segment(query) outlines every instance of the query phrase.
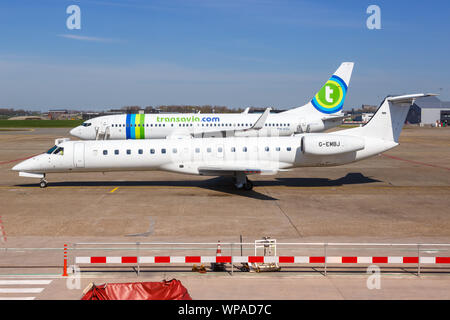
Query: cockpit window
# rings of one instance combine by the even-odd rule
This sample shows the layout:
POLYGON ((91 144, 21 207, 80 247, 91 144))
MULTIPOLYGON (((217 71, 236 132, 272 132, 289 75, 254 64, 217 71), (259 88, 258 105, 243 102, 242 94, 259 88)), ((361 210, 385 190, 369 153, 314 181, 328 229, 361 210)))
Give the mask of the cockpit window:
POLYGON ((64 149, 63 147, 59 147, 55 145, 46 152, 48 154, 54 154, 63 155, 64 153, 64 149))
POLYGON ((46 153, 48 154, 52 154, 54 150, 55 151, 57 148, 56 144, 55 146, 54 146, 47 151, 46 153))
POLYGON ((85 122, 81 124, 82 126, 86 127, 91 126, 92 123, 86 122, 85 122))
POLYGON ((58 147, 53 153, 53 154, 62 155, 64 154, 64 148, 62 147, 58 147))

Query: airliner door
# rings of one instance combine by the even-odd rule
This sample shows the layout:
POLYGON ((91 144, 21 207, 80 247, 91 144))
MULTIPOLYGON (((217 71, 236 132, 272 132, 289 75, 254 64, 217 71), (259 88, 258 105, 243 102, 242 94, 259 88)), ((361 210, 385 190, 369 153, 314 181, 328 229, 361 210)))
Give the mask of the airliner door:
POLYGON ((74 156, 73 160, 74 162, 74 166, 77 168, 84 168, 85 166, 85 147, 84 143, 75 143, 74 146, 74 150, 73 154, 74 156))

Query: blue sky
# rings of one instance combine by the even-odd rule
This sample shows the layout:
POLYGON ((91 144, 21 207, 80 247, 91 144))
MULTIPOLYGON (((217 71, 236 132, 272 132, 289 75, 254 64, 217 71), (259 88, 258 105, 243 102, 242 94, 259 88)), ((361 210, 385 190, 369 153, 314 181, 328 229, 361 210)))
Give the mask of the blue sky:
POLYGON ((450 61, 449 20, 450 5, 449 1, 360 1, 210 0, 145 1, 89 0, 74 1, 56 0, 0 0, 0 106, 41 110, 56 107, 84 109, 102 109, 129 105, 152 106, 174 104, 215 105, 289 108, 307 103, 342 61, 355 61, 355 66, 344 109, 367 104, 377 104, 388 94, 442 91, 442 100, 450 100, 450 61), (81 7, 81 30, 69 30, 66 26, 66 8, 73 3, 81 7), (376 3, 381 9, 381 30, 366 29, 367 7, 376 3))

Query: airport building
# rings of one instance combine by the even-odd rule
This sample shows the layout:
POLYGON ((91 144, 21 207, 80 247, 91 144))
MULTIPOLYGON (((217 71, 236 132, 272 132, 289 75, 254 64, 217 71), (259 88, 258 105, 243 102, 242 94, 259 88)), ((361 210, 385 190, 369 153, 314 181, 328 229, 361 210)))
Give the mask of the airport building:
POLYGON ((412 124, 416 124, 418 123, 426 125, 434 125, 438 122, 443 123, 450 123, 450 101, 445 102, 434 96, 419 99, 411 106, 407 118, 407 122, 412 124))

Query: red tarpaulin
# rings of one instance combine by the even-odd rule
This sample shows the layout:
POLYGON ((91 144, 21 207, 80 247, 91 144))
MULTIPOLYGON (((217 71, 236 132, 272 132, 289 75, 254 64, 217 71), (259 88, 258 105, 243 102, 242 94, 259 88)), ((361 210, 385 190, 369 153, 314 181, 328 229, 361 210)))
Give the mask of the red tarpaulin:
POLYGON ((83 296, 81 300, 192 300, 186 288, 181 283, 179 280, 173 279, 172 280, 159 282, 147 282, 125 283, 110 283, 99 285, 100 286, 93 285, 91 289, 83 296))

